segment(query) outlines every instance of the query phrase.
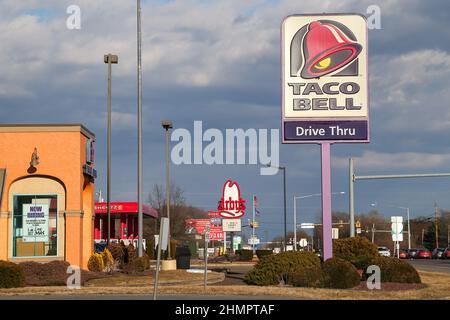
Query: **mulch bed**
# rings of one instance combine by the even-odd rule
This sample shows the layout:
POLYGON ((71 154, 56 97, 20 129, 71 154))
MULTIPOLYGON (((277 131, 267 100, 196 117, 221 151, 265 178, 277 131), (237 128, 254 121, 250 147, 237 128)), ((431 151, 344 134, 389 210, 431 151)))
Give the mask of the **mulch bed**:
MULTIPOLYGON (((424 284, 412 283, 400 283, 388 282, 384 282, 380 284, 382 285, 380 290, 385 291, 390 291, 411 290, 415 290, 422 289, 427 287, 428 286, 424 284)), ((373 291, 377 289, 371 290, 367 288, 367 283, 363 280, 358 286, 352 289, 352 290, 365 291, 373 291)))

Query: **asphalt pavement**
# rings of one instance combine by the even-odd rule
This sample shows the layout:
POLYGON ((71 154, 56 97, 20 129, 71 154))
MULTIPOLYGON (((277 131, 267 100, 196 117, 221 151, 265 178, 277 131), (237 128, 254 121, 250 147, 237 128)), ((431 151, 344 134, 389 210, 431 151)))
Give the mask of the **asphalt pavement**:
POLYGON ((438 272, 450 274, 450 259, 444 259, 446 260, 438 259, 414 259, 412 260, 406 260, 414 267, 419 270, 434 272, 438 272))

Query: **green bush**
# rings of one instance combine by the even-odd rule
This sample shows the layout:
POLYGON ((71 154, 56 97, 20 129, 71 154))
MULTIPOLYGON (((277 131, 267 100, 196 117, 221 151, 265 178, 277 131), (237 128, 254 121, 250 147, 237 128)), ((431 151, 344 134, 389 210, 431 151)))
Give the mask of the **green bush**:
POLYGON ((289 275, 288 282, 295 287, 309 287, 318 288, 323 287, 324 277, 322 269, 317 266, 312 267, 308 267, 300 269, 290 274, 289 275))
POLYGON ((415 268, 409 264, 409 263, 399 259, 390 257, 378 257, 373 261, 373 265, 376 265, 380 267, 381 275, 381 282, 386 282, 409 283, 422 283, 419 275, 415 268))
POLYGON ((10 262, 4 261, 0 261, 0 288, 12 288, 21 287, 25 286, 25 274, 23 269, 20 265, 10 262))
POLYGON ((338 258, 330 258, 323 263, 322 268, 324 276, 324 286, 328 288, 343 289, 352 288, 360 284, 361 278, 355 266, 348 261, 338 258))
POLYGON ((256 254, 258 258, 259 259, 260 259, 265 256, 270 255, 274 254, 273 253, 273 250, 267 249, 268 250, 258 249, 260 250, 256 250, 256 254))
POLYGON ((253 250, 249 250, 241 249, 239 253, 239 260, 244 261, 251 261, 253 258, 253 250))
POLYGON ((378 249, 376 245, 372 243, 365 237, 358 236, 349 238, 338 239, 333 242, 333 257, 343 259, 350 262, 358 269, 365 269, 370 263, 373 259, 379 257, 378 249))
POLYGON ((310 252, 298 252, 290 251, 273 255, 269 255, 262 258, 244 278, 244 280, 247 284, 258 285, 278 285, 280 282, 289 283, 289 275, 308 267, 320 267, 320 259, 314 254, 310 252))

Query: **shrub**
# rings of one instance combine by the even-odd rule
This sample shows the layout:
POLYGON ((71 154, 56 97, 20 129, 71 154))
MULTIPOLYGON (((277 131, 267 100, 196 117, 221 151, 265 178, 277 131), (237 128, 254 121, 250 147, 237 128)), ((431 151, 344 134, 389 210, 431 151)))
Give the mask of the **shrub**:
POLYGON ((273 254, 273 250, 267 249, 269 250, 265 250, 261 249, 260 250, 256 250, 256 254, 258 258, 259 259, 260 259, 265 256, 270 255, 271 255, 273 254))
POLYGON ((359 274, 355 266, 348 261, 338 258, 330 258, 323 263, 322 268, 324 276, 324 286, 328 288, 344 289, 348 288, 352 288, 360 284, 361 279, 359 274))
POLYGON ((133 244, 131 243, 130 243, 127 248, 126 253, 127 258, 125 262, 128 263, 132 262, 138 255, 137 256, 137 251, 133 244))
POLYGON ((350 238, 338 239, 333 242, 333 257, 342 259, 346 260, 350 262, 358 269, 362 269, 366 268, 373 259, 379 257, 378 249, 376 245, 372 243, 365 237, 358 236, 350 238))
POLYGON ((155 244, 155 242, 153 238, 151 239, 146 241, 146 252, 150 259, 156 259, 155 244))
POLYGON ((67 284, 67 278, 70 276, 67 273, 67 268, 71 265, 65 261, 52 261, 47 263, 43 263, 33 262, 23 262, 19 264, 24 270, 26 284, 32 286, 63 286, 67 284))
POLYGON ((19 265, 11 262, 4 261, 0 261, 0 288, 12 288, 21 287, 25 286, 25 276, 23 268, 19 265))
POLYGON ((109 272, 113 270, 114 264, 114 259, 111 253, 108 249, 106 249, 101 253, 102 257, 104 268, 109 272))
POLYGON ((124 245, 115 243, 110 243, 107 248, 110 252, 114 260, 120 263, 123 263, 125 260, 125 256, 126 252, 125 247, 124 245))
POLYGON ((415 268, 408 263, 399 259, 395 258, 387 257, 377 257, 372 263, 380 267, 381 275, 381 282, 386 282, 409 283, 422 283, 419 275, 415 268))
POLYGON ((251 261, 253 258, 253 250, 247 250, 243 249, 239 251, 239 257, 241 261, 251 261))
POLYGON ((323 272, 321 268, 317 266, 312 267, 308 267, 300 269, 290 274, 288 279, 289 283, 296 287, 310 287, 319 288, 323 286, 324 278, 323 272))
POLYGON ((150 267, 150 259, 147 254, 144 253, 142 257, 137 257, 130 262, 125 266, 125 272, 127 273, 131 273, 144 272, 144 271, 149 269, 150 267))
POLYGON ((101 254, 95 253, 89 258, 88 263, 88 270, 95 272, 101 272, 103 271, 105 267, 103 262, 103 258, 101 254))
POLYGON ((277 285, 282 282, 288 283, 289 275, 308 267, 320 267, 320 259, 314 254, 310 252, 297 252, 292 251, 288 252, 285 252, 274 255, 269 255, 262 258, 249 273, 247 273, 243 280, 248 284, 257 285, 277 285))

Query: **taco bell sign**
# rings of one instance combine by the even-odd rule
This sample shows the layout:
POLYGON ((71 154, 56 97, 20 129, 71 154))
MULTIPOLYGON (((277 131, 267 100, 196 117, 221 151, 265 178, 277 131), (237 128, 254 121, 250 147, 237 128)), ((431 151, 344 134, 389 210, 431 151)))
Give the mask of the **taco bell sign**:
POLYGON ((327 141, 332 143, 341 142, 369 142, 369 106, 368 101, 367 32, 366 20, 363 16, 356 14, 334 15, 293 15, 285 18, 282 24, 282 41, 281 45, 282 69, 282 121, 283 143, 320 143, 327 141))

